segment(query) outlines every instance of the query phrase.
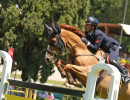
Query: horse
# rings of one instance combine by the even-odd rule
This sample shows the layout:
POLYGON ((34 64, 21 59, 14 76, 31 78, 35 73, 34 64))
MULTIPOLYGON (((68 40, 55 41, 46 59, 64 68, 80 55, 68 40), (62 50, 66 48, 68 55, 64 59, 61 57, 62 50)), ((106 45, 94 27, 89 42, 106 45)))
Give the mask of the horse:
MULTIPOLYGON (((51 63, 55 63, 55 64, 58 69, 60 73, 63 78, 67 78, 69 83, 73 85, 77 85, 78 84, 77 80, 81 82, 83 86, 86 86, 87 76, 88 78, 88 72, 92 66, 98 63, 99 63, 100 59, 103 59, 105 54, 105 52, 100 49, 94 54, 89 50, 85 44, 81 41, 81 37, 85 36, 85 35, 80 29, 73 26, 67 25, 68 24, 63 24, 59 27, 55 26, 49 27, 49 26, 45 24, 45 27, 49 30, 48 35, 48 46, 47 51, 45 57, 48 60, 46 61, 51 61, 51 63), (67 63, 61 59, 59 59, 55 61, 54 58, 57 58, 65 48, 68 48, 70 54, 69 54, 67 63)), ((110 76, 107 74, 96 86, 96 95, 99 97, 103 98, 107 98, 108 94, 109 84, 110 84, 111 76, 110 76)), ((129 100, 130 98, 130 84, 126 84, 122 81, 121 80, 119 91, 118 100, 129 100)), ((97 79, 100 78, 101 72, 97 77, 97 79)))

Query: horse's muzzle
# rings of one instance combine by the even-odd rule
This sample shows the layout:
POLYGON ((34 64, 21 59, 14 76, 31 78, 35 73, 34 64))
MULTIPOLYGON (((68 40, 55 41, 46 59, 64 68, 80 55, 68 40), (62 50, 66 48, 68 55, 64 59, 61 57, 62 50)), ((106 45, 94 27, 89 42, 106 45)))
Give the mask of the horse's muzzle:
POLYGON ((46 54, 45 59, 48 63, 54 63, 55 61, 53 56, 47 55, 46 54))

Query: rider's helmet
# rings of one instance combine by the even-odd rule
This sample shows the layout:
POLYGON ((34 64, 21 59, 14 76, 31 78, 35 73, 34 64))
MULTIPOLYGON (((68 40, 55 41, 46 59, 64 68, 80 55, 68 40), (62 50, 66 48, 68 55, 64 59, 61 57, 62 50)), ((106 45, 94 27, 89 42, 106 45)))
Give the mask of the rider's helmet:
POLYGON ((85 21, 85 23, 90 24, 93 26, 97 27, 99 22, 95 17, 92 16, 88 17, 85 21))

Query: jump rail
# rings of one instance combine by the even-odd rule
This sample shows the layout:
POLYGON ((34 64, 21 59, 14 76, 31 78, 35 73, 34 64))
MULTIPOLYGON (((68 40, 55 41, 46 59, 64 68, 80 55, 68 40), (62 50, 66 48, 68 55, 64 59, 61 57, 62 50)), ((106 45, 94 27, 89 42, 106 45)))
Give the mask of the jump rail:
POLYGON ((10 85, 12 85, 22 87, 29 88, 33 89, 40 90, 48 91, 58 93, 69 95, 77 96, 82 97, 85 92, 85 91, 71 89, 59 87, 46 85, 41 84, 31 83, 23 81, 14 80, 10 79, 8 79, 10 85))
POLYGON ((4 95, 7 91, 8 84, 8 80, 10 77, 11 70, 12 66, 12 58, 11 57, 7 52, 0 50, 0 57, 3 58, 4 64, 3 63, 2 75, 0 83, 0 100, 2 100, 2 98, 6 97, 4 95))

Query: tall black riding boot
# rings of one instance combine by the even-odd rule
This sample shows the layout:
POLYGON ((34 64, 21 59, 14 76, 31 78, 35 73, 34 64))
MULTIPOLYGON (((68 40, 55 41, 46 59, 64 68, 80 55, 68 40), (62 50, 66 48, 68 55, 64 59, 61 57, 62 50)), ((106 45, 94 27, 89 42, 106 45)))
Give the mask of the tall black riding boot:
POLYGON ((130 76, 129 78, 128 74, 124 69, 118 62, 114 60, 115 61, 111 62, 111 64, 118 68, 119 71, 123 74, 122 77, 123 81, 127 84, 129 84, 130 82, 130 76))

